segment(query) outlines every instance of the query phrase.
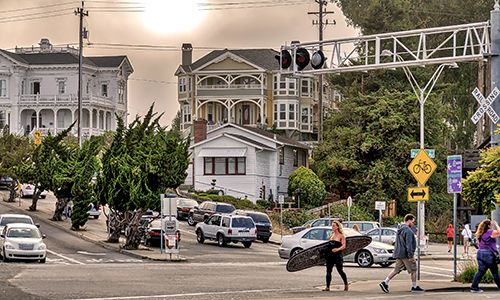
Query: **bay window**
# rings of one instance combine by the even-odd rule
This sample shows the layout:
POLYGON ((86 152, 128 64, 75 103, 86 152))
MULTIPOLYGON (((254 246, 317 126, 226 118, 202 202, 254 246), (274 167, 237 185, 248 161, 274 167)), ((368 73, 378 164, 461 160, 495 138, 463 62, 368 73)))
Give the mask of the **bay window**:
POLYGON ((204 157, 204 175, 246 175, 246 157, 204 157))
POLYGON ((274 75, 274 95, 297 95, 297 81, 296 79, 278 75, 274 75))

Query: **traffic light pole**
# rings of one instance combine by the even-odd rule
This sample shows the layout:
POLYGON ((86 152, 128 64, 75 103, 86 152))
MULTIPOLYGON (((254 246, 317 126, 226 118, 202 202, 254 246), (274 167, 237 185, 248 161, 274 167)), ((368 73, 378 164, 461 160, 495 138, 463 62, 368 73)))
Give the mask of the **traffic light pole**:
POLYGON ((81 120, 82 116, 82 82, 83 72, 82 68, 83 60, 83 38, 84 34, 83 21, 84 16, 88 16, 88 12, 84 12, 84 0, 81 3, 81 8, 79 8, 75 11, 75 15, 79 15, 79 50, 78 83, 78 104, 77 135, 79 147, 83 146, 82 145, 82 124, 81 120))

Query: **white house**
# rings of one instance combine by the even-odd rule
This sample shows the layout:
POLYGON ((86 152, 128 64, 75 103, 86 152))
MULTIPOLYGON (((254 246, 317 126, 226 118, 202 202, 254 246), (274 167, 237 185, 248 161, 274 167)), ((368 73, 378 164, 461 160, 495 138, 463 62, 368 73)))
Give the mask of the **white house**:
POLYGON ((207 132, 207 120, 194 120, 194 143, 191 147, 193 155, 193 169, 192 184, 196 190, 206 190, 212 187, 211 183, 215 180, 216 188, 223 190, 226 194, 238 197, 246 197, 254 202, 260 198, 277 200, 277 196, 281 194, 287 194, 288 184, 288 178, 293 171, 300 166, 306 166, 309 147, 302 143, 255 127, 238 125, 233 123, 228 123, 207 132))
MULTIPOLYGON (((29 134, 38 129, 45 134, 49 131, 53 133, 66 129, 78 116, 78 50, 71 47, 53 47, 47 39, 42 39, 38 47, 16 48, 15 52, 0 50, 0 128, 8 126, 11 132, 19 134, 29 134)), ((122 118, 127 118, 127 80, 134 70, 126 56, 106 56, 104 57, 84 57, 83 64, 82 97, 82 136, 99 135, 106 131, 115 129, 117 124, 115 114, 122 118)))

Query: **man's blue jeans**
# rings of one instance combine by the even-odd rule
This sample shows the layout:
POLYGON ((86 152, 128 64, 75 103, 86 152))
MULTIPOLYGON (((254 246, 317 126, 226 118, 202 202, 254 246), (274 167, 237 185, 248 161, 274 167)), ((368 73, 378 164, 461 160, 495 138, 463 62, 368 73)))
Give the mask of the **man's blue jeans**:
POLYGON ((479 283, 486 272, 489 268, 499 289, 500 289, 500 278, 498 272, 498 266, 495 261, 495 257, 494 253, 490 250, 485 249, 481 249, 477 251, 478 271, 475 275, 471 287, 473 289, 478 289, 479 283))

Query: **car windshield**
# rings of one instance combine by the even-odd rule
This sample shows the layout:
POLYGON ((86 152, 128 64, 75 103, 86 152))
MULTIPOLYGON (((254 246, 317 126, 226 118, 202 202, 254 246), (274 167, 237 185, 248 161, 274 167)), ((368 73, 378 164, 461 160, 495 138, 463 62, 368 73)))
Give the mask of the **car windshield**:
POLYGON ((0 225, 3 226, 7 225, 8 224, 14 223, 33 224, 33 223, 30 218, 16 217, 3 217, 1 220, 0 225))
POLYGON ((40 233, 37 229, 29 228, 10 228, 7 232, 7 237, 14 238, 39 238, 41 237, 40 233))
POLYGON ((252 213, 248 213, 248 216, 252 218, 256 223, 270 223, 270 221, 267 215, 261 214, 252 213))
POLYGON ((230 213, 234 211, 236 209, 231 205, 217 205, 216 210, 216 212, 223 213, 230 213))
POLYGON ((194 200, 190 199, 178 199, 177 205, 180 206, 197 206, 198 204, 198 202, 194 200))
POLYGON ((239 228, 253 228, 254 226, 254 224, 250 218, 233 218, 232 223, 232 227, 239 228))

